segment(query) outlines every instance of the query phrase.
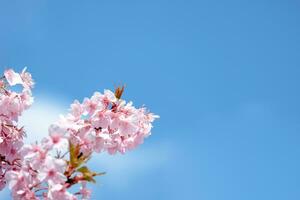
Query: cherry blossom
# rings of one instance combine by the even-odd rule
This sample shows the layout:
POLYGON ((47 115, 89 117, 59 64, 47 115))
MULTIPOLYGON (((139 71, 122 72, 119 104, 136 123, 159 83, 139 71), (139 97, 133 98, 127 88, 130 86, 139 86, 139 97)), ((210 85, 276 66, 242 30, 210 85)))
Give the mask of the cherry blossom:
POLYGON ((9 84, 10 85, 12 86, 18 84, 23 84, 22 78, 21 78, 20 74, 19 74, 15 72, 13 71, 15 70, 9 69, 5 71, 4 74, 4 75, 6 79, 9 84))
POLYGON ((50 181, 49 182, 49 191, 48 191, 46 199, 49 200, 61 200, 59 199, 64 200, 77 200, 78 198, 72 194, 68 192, 64 185, 60 184, 55 184, 54 182, 50 181))
POLYGON ((64 183, 66 180, 64 173, 66 169, 66 163, 64 160, 60 159, 56 159, 50 156, 47 156, 44 163, 40 167, 39 172, 37 176, 38 180, 41 182, 45 181, 50 180, 55 183, 64 183))
POLYGON ((18 125, 18 119, 26 109, 30 107, 33 102, 32 91, 34 83, 30 73, 26 72, 26 67, 20 74, 11 69, 7 69, 0 81, 0 191, 7 186, 11 191, 12 198, 16 200, 37 200, 41 199, 50 200, 76 200, 78 199, 87 200, 91 198, 91 191, 87 187, 87 182, 96 183, 95 177, 104 175, 104 173, 95 172, 89 169, 87 165, 89 160, 95 153, 106 152, 110 154, 122 153, 123 154, 143 143, 145 137, 151 136, 152 123, 158 116, 148 112, 145 107, 139 108, 135 108, 132 102, 127 102, 121 98, 124 91, 124 87, 118 87, 115 92, 108 90, 104 90, 104 93, 96 92, 89 98, 85 98, 82 103, 76 100, 72 103, 68 114, 60 117, 57 122, 49 126, 48 136, 33 144, 23 144, 23 140, 26 130, 18 125), (70 188, 78 184, 82 185, 78 191, 74 193, 70 192, 70 188), (14 90, 14 85, 19 85, 23 88, 19 92, 14 90))

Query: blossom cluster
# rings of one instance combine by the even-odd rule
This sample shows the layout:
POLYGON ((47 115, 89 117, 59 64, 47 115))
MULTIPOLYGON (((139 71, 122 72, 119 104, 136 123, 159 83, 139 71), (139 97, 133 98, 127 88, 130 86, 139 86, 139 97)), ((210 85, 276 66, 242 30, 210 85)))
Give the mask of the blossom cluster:
POLYGON ((50 125, 49 130, 49 135, 39 142, 32 144, 23 144, 23 139, 25 132, 23 128, 18 128, 17 120, 24 110, 30 107, 33 101, 31 90, 34 83, 29 73, 24 70, 19 74, 10 69, 5 71, 4 75, 1 79, 0 84, 0 120, 1 124, 0 131, 0 185, 1 189, 5 187, 7 183, 10 190, 11 190, 13 199, 18 200, 35 200, 39 199, 52 200, 74 200, 81 199, 86 200, 90 198, 91 192, 86 186, 88 182, 95 182, 95 176, 99 176, 105 174, 91 171, 86 164, 91 157, 93 153, 107 152, 110 154, 114 154, 118 152, 123 153, 136 147, 143 142, 144 138, 151 134, 152 122, 159 117, 147 111, 145 107, 139 108, 135 108, 131 102, 127 102, 121 98, 124 88, 119 87, 113 92, 109 90, 105 90, 103 94, 97 92, 90 98, 85 98, 82 103, 76 100, 71 105, 70 111, 67 115, 63 116, 54 124, 50 125), (19 93, 11 91, 16 84, 22 86, 22 91, 19 93), (68 191, 71 187, 78 184, 81 186, 76 193, 68 191))
POLYGON ((23 145, 23 138, 25 133, 22 127, 18 127, 17 121, 19 116, 21 115, 23 111, 29 108, 33 101, 31 90, 34 83, 32 79, 30 74, 24 69, 21 74, 16 73, 12 70, 6 70, 0 80, 0 189, 4 188, 6 184, 5 176, 7 172, 14 170, 20 165, 20 155, 19 151, 23 145), (15 85, 20 85, 23 89, 19 92, 15 92, 9 89, 9 87, 17 86, 15 85))

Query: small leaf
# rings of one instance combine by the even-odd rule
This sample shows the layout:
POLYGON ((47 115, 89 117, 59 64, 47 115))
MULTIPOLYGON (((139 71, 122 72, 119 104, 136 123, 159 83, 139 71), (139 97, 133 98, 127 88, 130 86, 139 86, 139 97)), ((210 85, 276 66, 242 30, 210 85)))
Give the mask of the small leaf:
POLYGON ((125 87, 125 86, 120 87, 122 86, 120 86, 116 88, 115 91, 115 95, 117 99, 120 99, 124 91, 125 87))
POLYGON ((87 166, 83 166, 78 169, 77 170, 77 171, 82 173, 84 180, 95 183, 97 181, 92 177, 97 176, 103 175, 106 173, 96 173, 89 170, 87 166))
POLYGON ((79 172, 84 173, 82 174, 89 172, 90 172, 87 166, 83 166, 78 169, 76 170, 79 172))
POLYGON ((79 145, 75 145, 70 142, 69 143, 70 159, 70 163, 73 168, 77 168, 78 167, 90 159, 90 155, 88 155, 84 156, 82 152, 80 151, 80 147, 79 145))
POLYGON ((69 140, 69 144, 70 158, 70 163, 73 167, 75 165, 76 161, 76 156, 75 147, 69 140))

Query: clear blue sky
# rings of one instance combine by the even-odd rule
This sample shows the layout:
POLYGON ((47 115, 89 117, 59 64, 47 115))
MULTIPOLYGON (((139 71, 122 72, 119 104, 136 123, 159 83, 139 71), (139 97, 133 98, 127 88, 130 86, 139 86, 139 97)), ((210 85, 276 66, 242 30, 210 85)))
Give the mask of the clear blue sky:
POLYGON ((35 90, 36 98, 45 94, 67 105, 75 98, 81 99, 91 95, 93 91, 111 88, 120 83, 127 84, 125 98, 133 100, 136 105, 144 104, 162 117, 154 125, 153 134, 140 148, 118 159, 127 160, 127 166, 112 166, 111 170, 101 166, 101 155, 93 165, 94 168, 107 171, 107 175, 98 179, 102 183, 92 186, 95 192, 92 199, 169 200, 193 199, 206 200, 300 200, 300 97, 299 93, 300 79, 300 1, 256 0, 248 1, 220 0, 200 1, 174 1, 154 0, 148 1, 116 0, 62 1, 28 0, 24 1, 4 0, 0 4, 0 71, 8 66, 21 70, 25 65, 31 71, 37 83, 35 90), (110 181, 109 177, 118 172, 119 176, 110 181), (138 159, 138 166, 129 162, 138 159), (128 179, 127 173, 134 177, 128 179))

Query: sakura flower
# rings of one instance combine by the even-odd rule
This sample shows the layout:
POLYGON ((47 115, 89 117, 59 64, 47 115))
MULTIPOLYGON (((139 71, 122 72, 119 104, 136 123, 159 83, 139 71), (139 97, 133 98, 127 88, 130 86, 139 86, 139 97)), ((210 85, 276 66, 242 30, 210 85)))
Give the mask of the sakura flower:
POLYGON ((25 167, 24 170, 18 171, 14 171, 12 170, 7 172, 5 177, 9 187, 12 191, 13 200, 14 199, 21 200, 25 199, 26 200, 31 200, 37 199, 33 191, 31 191, 31 187, 36 183, 34 179, 26 169, 25 167))
POLYGON ((43 143, 47 149, 51 149, 54 148, 59 149, 63 149, 67 148, 68 144, 68 140, 65 138, 65 134, 66 130, 63 128, 57 125, 54 125, 54 124, 49 127, 49 136, 48 138, 44 138, 43 143))
POLYGON ((26 72, 26 67, 22 70, 22 74, 21 72, 20 76, 23 82, 23 86, 27 89, 29 89, 33 87, 34 83, 34 82, 32 78, 30 73, 26 72))
POLYGON ((89 98, 85 98, 83 102, 83 106, 85 110, 87 113, 87 114, 91 115, 97 110, 103 110, 104 108, 104 104, 102 104, 103 96, 101 93, 97 92, 96 91, 90 99, 89 98))
POLYGON ((76 134, 72 135, 71 141, 76 144, 80 145, 81 147, 81 153, 83 153, 85 155, 89 155, 91 153, 93 144, 94 142, 93 138, 90 132, 90 126, 86 125, 80 129, 79 130, 76 134))
POLYGON ((22 103, 23 109, 28 109, 32 104, 34 100, 34 98, 32 96, 30 91, 25 91, 23 92, 19 95, 22 103))
POLYGON ((14 72, 14 70, 10 69, 9 69, 5 71, 4 74, 4 75, 10 86, 13 86, 17 84, 23 84, 23 81, 19 73, 14 72))
POLYGON ((119 118, 114 119, 111 125, 112 128, 119 129, 119 134, 122 136, 127 136, 136 132, 138 128, 135 124, 133 117, 127 118, 126 118, 121 115, 119 118))
POLYGON ((117 99, 115 95, 112 91, 108 90, 104 90, 103 100, 102 98, 102 100, 104 104, 108 106, 110 103, 114 103, 118 100, 117 99))
POLYGON ((29 188, 25 187, 24 188, 20 188, 20 189, 12 193, 14 194, 12 196, 14 200, 38 200, 38 199, 33 191, 32 192, 29 188))
POLYGON ((110 115, 109 111, 99 111, 95 114, 94 114, 91 120, 92 120, 92 124, 96 129, 99 128, 108 128, 108 126, 109 126, 111 122, 110 115))
POLYGON ((18 184, 22 184, 23 180, 22 174, 21 174, 17 171, 10 171, 8 172, 7 172, 5 176, 6 176, 6 180, 7 179, 9 184, 8 185, 9 189, 11 189, 17 185, 18 184))
POLYGON ((41 182, 44 181, 50 180, 54 182, 55 183, 63 183, 65 180, 66 182, 66 176, 65 178, 64 174, 66 167, 66 163, 64 160, 60 159, 56 159, 49 156, 47 156, 47 157, 44 164, 40 169, 37 177, 41 182))
POLYGON ((55 183, 51 181, 48 181, 49 186, 49 190, 47 196, 47 200, 77 200, 78 198, 67 191, 64 185, 55 183))
POLYGON ((82 196, 82 200, 89 200, 91 196, 91 190, 87 189, 86 184, 86 182, 82 182, 82 184, 80 188, 80 193, 82 196))
POLYGON ((20 152, 24 159, 24 161, 27 161, 30 166, 34 169, 36 170, 40 168, 42 166, 46 159, 47 155, 47 150, 44 150, 41 146, 37 144, 32 144, 34 145, 24 145, 20 152))
POLYGON ((10 142, 6 142, 1 144, 0 147, 0 153, 1 155, 5 155, 6 160, 10 162, 11 163, 19 158, 19 154, 18 152, 21 147, 22 147, 23 143, 22 141, 16 140, 18 141, 10 142))
POLYGON ((71 104, 71 112, 72 116, 76 119, 80 119, 80 118, 83 113, 83 108, 81 104, 80 104, 78 100, 76 100, 72 103, 74 104, 71 104))
POLYGON ((109 135, 108 131, 103 131, 100 133, 94 132, 93 137, 94 135, 94 147, 93 147, 95 152, 99 153, 104 149, 106 149, 104 148, 108 146, 107 145, 111 143, 111 137, 109 135))
POLYGON ((14 70, 10 69, 6 70, 4 73, 4 75, 6 79, 10 86, 15 86, 13 85, 21 84, 26 90, 30 90, 30 88, 32 88, 34 84, 34 82, 32 78, 30 73, 26 72, 26 68, 24 68, 21 74, 15 72, 14 70))
POLYGON ((4 188, 7 184, 12 193, 12 199, 17 200, 77 200, 76 194, 84 200, 88 200, 91 196, 91 192, 86 186, 86 182, 95 182, 94 177, 104 174, 94 172, 89 169, 86 164, 94 152, 99 153, 105 151, 110 154, 114 154, 119 152, 123 154, 127 151, 137 147, 151 134, 152 123, 158 116, 151 113, 147 112, 145 108, 135 108, 131 102, 127 103, 121 97, 125 87, 117 88, 115 92, 108 90, 104 90, 104 95, 96 91, 91 98, 85 98, 82 104, 76 100, 71 104, 70 113, 60 117, 59 121, 49 127, 49 135, 39 143, 28 145, 23 145, 24 129, 18 127, 18 118, 24 111, 30 107, 33 102, 33 98, 31 93, 34 83, 30 73, 26 72, 26 68, 19 74, 10 69, 4 72, 4 77, 0 79, 0 190, 4 188), (73 194, 68 191, 70 187, 80 183, 82 184, 79 190, 73 194), (10 87, 18 84, 22 85, 21 92, 13 91, 14 87, 10 87))

